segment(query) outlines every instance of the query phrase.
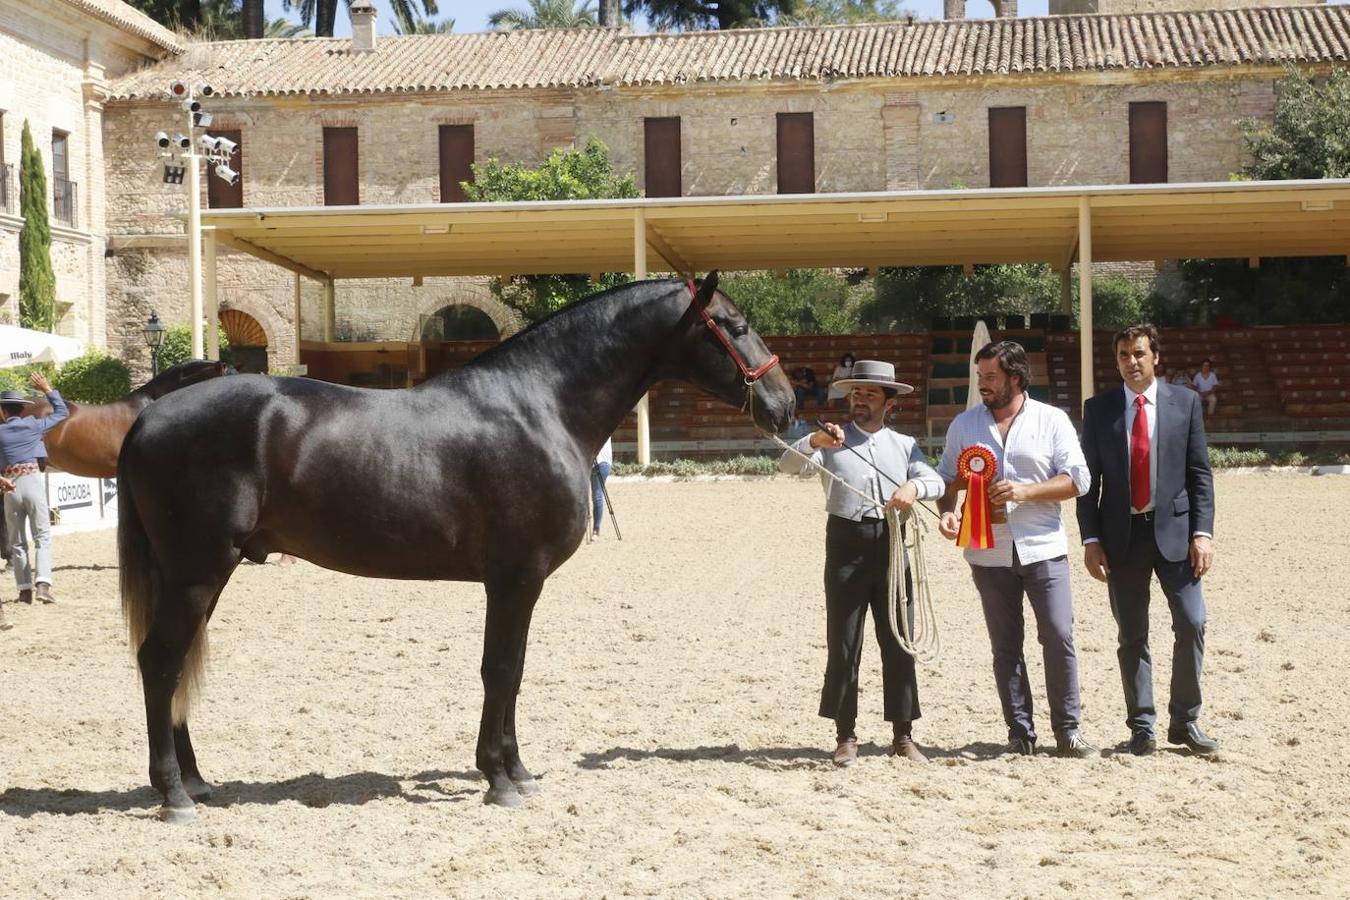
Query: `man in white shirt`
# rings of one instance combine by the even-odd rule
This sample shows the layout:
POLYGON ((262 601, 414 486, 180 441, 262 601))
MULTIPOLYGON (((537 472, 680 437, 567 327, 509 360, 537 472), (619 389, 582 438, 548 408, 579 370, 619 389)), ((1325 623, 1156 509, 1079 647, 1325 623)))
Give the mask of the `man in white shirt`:
POLYGON ((950 425, 938 472, 948 486, 938 508, 942 514, 939 531, 951 540, 957 537, 961 522, 954 511, 959 491, 967 486, 957 476, 957 460, 964 448, 982 443, 996 455, 997 477, 988 488, 991 505, 995 507, 992 549, 967 548, 964 553, 982 604, 992 648, 994 671, 1009 737, 1008 752, 1034 755, 1036 738, 1031 690, 1023 651, 1024 633, 1023 595, 1030 600, 1043 653, 1056 754, 1079 759, 1099 755, 1081 734, 1077 657, 1072 632, 1072 600, 1067 541, 1060 514, 1060 501, 1076 498, 1089 488, 1089 472, 1072 425, 1064 412, 1027 396, 1031 372, 1023 346, 1011 340, 988 344, 975 355, 983 404, 960 414, 950 425), (999 506, 1007 506, 1006 523, 997 521, 999 506))
POLYGON ((1214 415, 1217 403, 1217 386, 1219 382, 1217 375, 1212 368, 1212 361, 1206 357, 1202 362, 1200 371, 1194 376, 1193 387, 1199 394, 1202 401, 1205 405, 1207 414, 1214 415))
MULTIPOLYGON (((818 715, 835 720, 837 744, 833 759, 836 765, 851 766, 857 759, 856 723, 859 669, 866 616, 869 605, 882 660, 884 718, 893 724, 893 754, 914 762, 927 762, 912 736, 912 722, 920 717, 914 659, 895 642, 890 625, 888 585, 890 535, 884 507, 893 505, 905 513, 920 499, 936 499, 943 491, 942 483, 914 439, 883 426, 899 394, 913 392, 913 387, 895 381, 894 365, 880 361, 858 360, 849 378, 838 382, 848 393, 852 420, 846 427, 830 424, 798 440, 778 461, 781 472, 800 474, 808 465, 802 454, 874 501, 870 503, 823 474, 821 480, 827 495, 826 553, 824 578, 827 620, 827 664, 818 715)), ((906 565, 906 617, 913 623, 913 588, 906 565)))

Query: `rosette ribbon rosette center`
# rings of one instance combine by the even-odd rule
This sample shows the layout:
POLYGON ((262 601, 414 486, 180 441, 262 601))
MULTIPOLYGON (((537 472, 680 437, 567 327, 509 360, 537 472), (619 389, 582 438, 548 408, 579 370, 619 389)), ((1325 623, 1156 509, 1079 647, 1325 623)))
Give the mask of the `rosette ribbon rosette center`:
POLYGON ((981 549, 994 548, 990 503, 988 489, 996 474, 997 462, 994 450, 983 444, 975 444, 963 449, 957 460, 957 476, 966 482, 966 493, 962 510, 961 524, 957 540, 957 546, 981 549))

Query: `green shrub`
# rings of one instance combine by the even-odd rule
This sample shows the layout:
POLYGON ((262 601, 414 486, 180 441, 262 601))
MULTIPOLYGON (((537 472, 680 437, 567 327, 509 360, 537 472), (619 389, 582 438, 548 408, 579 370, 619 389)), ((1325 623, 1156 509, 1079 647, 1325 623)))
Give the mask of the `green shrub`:
POLYGON ((27 394, 33 394, 34 391, 29 382, 29 377, 33 371, 42 371, 49 380, 54 380, 55 367, 49 363, 32 363, 12 368, 0 369, 0 390, 14 390, 27 394))
POLYGON ((109 356, 98 350, 90 350, 82 356, 63 365, 51 383, 66 399, 84 403, 107 403, 117 400, 129 393, 131 389, 130 373, 128 367, 122 360, 109 356))
MULTIPOLYGON (((173 325, 166 328, 159 352, 159 368, 161 372, 170 367, 186 361, 191 358, 191 331, 188 325, 173 325)), ((219 332, 220 359, 228 363, 234 362, 229 351, 229 341, 222 327, 219 332)))

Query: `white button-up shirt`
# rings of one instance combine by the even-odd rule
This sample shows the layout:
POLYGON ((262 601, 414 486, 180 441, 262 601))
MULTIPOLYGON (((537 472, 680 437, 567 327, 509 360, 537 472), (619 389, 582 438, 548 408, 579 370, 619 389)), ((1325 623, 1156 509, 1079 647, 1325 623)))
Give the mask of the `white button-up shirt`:
MULTIPOLYGON (((962 413, 950 424, 938 473, 947 484, 957 480, 956 461, 963 449, 979 442, 993 449, 999 467, 991 480, 1006 479, 1013 482, 1038 483, 1064 473, 1070 476, 1080 497, 1088 491, 1091 477, 1078 438, 1067 413, 1026 396, 1024 405, 1011 424, 1005 445, 991 411, 982 404, 962 413)), ((972 566, 1003 567, 1012 566, 1012 547, 1015 542, 1020 563, 1029 564, 1066 555, 1068 550, 1059 501, 1008 502, 1007 522, 992 524, 994 547, 990 549, 965 548, 964 557, 972 566)))

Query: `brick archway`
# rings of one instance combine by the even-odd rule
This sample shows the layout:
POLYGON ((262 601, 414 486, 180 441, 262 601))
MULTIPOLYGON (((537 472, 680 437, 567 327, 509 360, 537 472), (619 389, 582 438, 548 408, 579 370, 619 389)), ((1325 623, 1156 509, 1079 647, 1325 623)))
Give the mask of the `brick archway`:
POLYGON ((418 300, 416 311, 419 323, 422 316, 431 316, 447 306, 467 306, 481 311, 492 321, 498 332, 499 338, 503 340, 521 330, 523 324, 518 315, 495 298, 486 282, 467 281, 428 283, 421 290, 426 294, 418 300))
POLYGON ((283 347, 281 343, 282 336, 290 337, 292 331, 290 324, 281 318, 271 306, 245 296, 237 299, 222 300, 219 319, 233 345, 238 333, 242 346, 264 347, 266 352, 268 369, 276 369, 293 359, 293 347, 283 347), (261 344, 252 343, 261 337, 261 344))

